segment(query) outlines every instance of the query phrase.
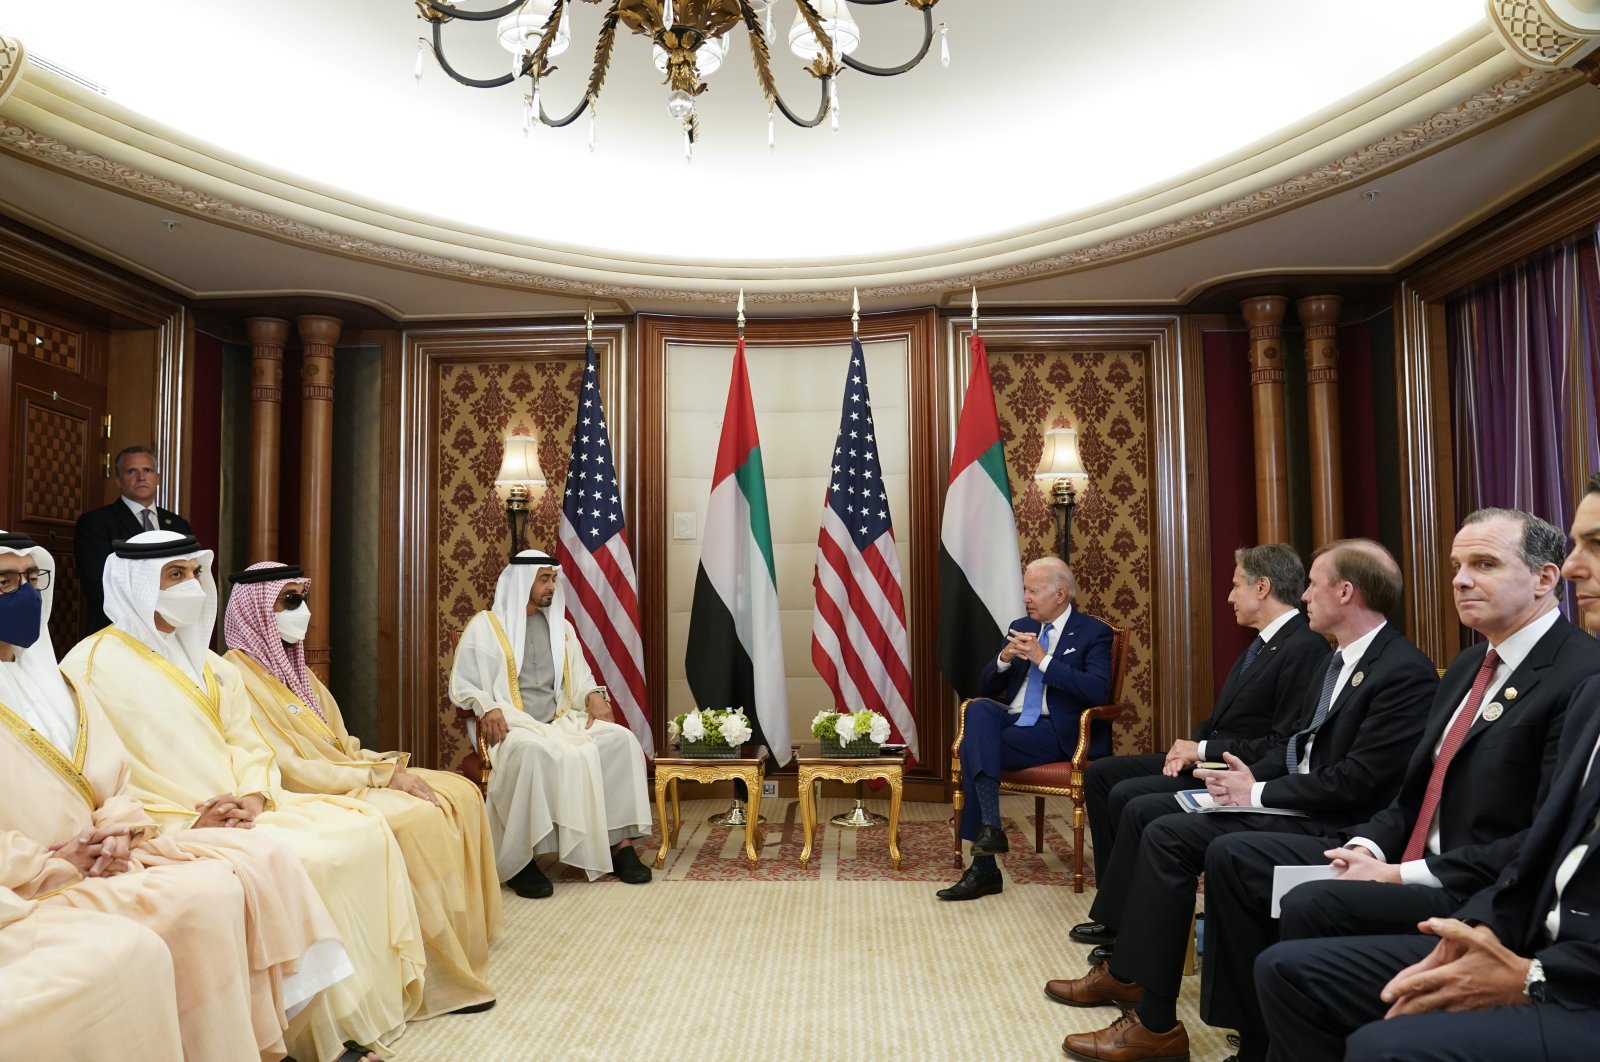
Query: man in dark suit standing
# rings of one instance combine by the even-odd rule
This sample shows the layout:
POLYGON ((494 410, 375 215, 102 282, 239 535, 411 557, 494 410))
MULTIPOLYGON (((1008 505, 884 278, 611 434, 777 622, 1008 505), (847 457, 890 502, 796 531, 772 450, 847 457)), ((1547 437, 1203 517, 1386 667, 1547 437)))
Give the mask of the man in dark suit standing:
POLYGON ((83 634, 85 638, 109 624, 103 610, 104 596, 102 586, 103 568, 114 541, 123 540, 147 530, 162 530, 188 534, 192 531, 189 522, 178 514, 155 504, 161 478, 153 451, 143 446, 129 446, 116 455, 115 466, 121 496, 108 505, 87 511, 79 517, 76 525, 74 549, 77 571, 85 601, 83 634))
POLYGON ((1484 509, 1469 515, 1451 547, 1452 588, 1461 622, 1488 640, 1459 653, 1439 687, 1429 720, 1394 801, 1374 818, 1328 838, 1271 833, 1230 835, 1212 844, 1205 859, 1209 950, 1203 973, 1201 1014, 1210 1025, 1240 1030, 1240 1062, 1267 1058, 1266 1036, 1253 984, 1255 958, 1279 935, 1294 937, 1410 932, 1422 919, 1448 914, 1497 878, 1549 787, 1569 701, 1580 682, 1600 671, 1600 646, 1558 613, 1565 535, 1547 522, 1520 510, 1484 509), (1274 866, 1331 863, 1341 871, 1338 879, 1301 884, 1283 898, 1281 925, 1269 917, 1274 866))
MULTIPOLYGON (((956 884, 937 893, 941 900, 968 900, 1003 891, 1003 881, 994 857, 1009 850, 998 810, 1000 772, 1071 758, 1077 744, 1079 715, 1084 709, 1103 703, 1110 693, 1112 628, 1073 608, 1075 588, 1069 567, 1057 557, 1044 557, 1031 562, 1024 571, 1023 588, 1027 616, 1012 623, 998 656, 986 666, 979 682, 986 697, 968 703, 960 751, 964 803, 960 834, 971 841, 972 862, 956 884)), ((1094 735, 1098 756, 1109 752, 1110 732, 1094 735)))
MULTIPOLYGON (((1192 776, 1193 764, 1230 753, 1249 763, 1294 731, 1303 692, 1322 674, 1330 649, 1325 639, 1310 629, 1298 607, 1306 585, 1304 564, 1291 546, 1279 542, 1235 550, 1236 565, 1228 599, 1239 625, 1257 631, 1257 636, 1233 664, 1217 696, 1211 716, 1196 727, 1193 740, 1178 739, 1166 753, 1106 757, 1092 761, 1085 774, 1085 801, 1098 882, 1106 871, 1114 846, 1119 820, 1128 802, 1142 795, 1203 788, 1192 776)), ((1102 927, 1086 924, 1076 927, 1080 939, 1102 927)))
POLYGON ((1048 982, 1045 993, 1053 1000, 1075 1006, 1121 1005, 1134 1008, 1104 1030, 1067 1036, 1062 1048, 1074 1057, 1118 1061, 1187 1055, 1188 1035, 1175 1013, 1197 881, 1209 843, 1226 834, 1248 830, 1282 830, 1319 835, 1370 817, 1389 803, 1422 729, 1438 678, 1432 664, 1386 619, 1401 603, 1400 567, 1382 546, 1368 540, 1342 540, 1322 546, 1315 554, 1305 597, 1309 626, 1338 642, 1320 681, 1307 691, 1300 729, 1250 766, 1227 753, 1228 770, 1197 770, 1217 807, 1245 810, 1170 815, 1156 804, 1176 802, 1162 795, 1141 798, 1128 806, 1151 805, 1141 830, 1121 838, 1116 850, 1134 852, 1134 859, 1112 861, 1120 880, 1102 882, 1090 915, 1118 932, 1114 954, 1081 978, 1048 982), (1298 813, 1299 818, 1252 812, 1256 807, 1298 813))

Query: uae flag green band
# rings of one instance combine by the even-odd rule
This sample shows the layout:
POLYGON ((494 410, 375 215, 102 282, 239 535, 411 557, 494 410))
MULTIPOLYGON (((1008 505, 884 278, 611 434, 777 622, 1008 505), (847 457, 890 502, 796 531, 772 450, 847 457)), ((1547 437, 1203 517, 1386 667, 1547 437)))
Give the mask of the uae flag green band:
POLYGON ((706 518, 702 555, 695 583, 686 656, 686 677, 697 707, 743 707, 754 732, 753 740, 765 744, 779 764, 787 762, 791 752, 779 609, 760 446, 751 396, 742 338, 736 352, 706 518))
POLYGON ((961 698, 979 695, 978 680, 985 665, 998 651, 1008 624, 1024 612, 1021 594, 1021 563, 1002 439, 984 344, 975 333, 971 338, 971 371, 958 425, 943 513, 940 547, 940 599, 938 655, 941 670, 961 698))

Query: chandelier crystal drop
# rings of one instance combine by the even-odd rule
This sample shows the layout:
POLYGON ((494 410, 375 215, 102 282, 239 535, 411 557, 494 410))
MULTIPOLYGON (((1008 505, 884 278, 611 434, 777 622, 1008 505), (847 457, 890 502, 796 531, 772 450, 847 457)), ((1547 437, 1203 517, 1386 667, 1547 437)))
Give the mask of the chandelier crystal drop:
MULTIPOLYGON (((442 0, 412 0, 430 35, 419 40, 413 76, 420 81, 426 48, 449 77, 466 87, 492 89, 531 79, 531 91, 524 96, 525 132, 535 122, 554 127, 568 126, 597 105, 611 63, 619 30, 628 30, 650 40, 653 65, 665 76, 668 115, 683 124, 687 159, 699 134, 694 101, 709 88, 705 80, 720 69, 729 53, 733 32, 746 33, 757 86, 768 106, 768 147, 775 146, 773 127, 777 113, 801 128, 816 128, 826 120, 836 132, 839 126, 837 79, 847 68, 878 77, 893 77, 916 68, 929 53, 937 27, 942 65, 950 63, 944 23, 934 24, 931 12, 938 0, 903 0, 922 19, 922 40, 908 60, 892 66, 874 66, 853 56, 862 43, 862 32, 851 12, 852 4, 881 5, 889 0, 521 0, 473 9, 442 0), (540 104, 540 81, 556 71, 550 60, 570 50, 573 36, 573 5, 604 6, 586 85, 570 112, 547 116, 540 104), (497 76, 478 78, 458 70, 446 56, 445 27, 454 22, 491 23, 498 42, 511 56, 510 70, 497 76), (785 41, 818 87, 814 112, 796 111, 785 99, 773 70, 774 10, 780 4, 792 5, 796 12, 785 41)), ((591 112, 589 140, 593 151, 594 120, 591 112)), ((495 0, 460 0, 479 3, 495 0)))

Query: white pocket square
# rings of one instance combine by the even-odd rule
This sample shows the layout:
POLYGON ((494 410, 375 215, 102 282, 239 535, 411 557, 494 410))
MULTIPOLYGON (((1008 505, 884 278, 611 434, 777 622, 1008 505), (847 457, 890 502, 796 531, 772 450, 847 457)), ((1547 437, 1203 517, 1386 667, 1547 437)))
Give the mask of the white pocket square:
POLYGON ((1059 655, 1063 657, 1071 654, 1077 651, 1076 647, 1068 647, 1062 651, 1059 655))

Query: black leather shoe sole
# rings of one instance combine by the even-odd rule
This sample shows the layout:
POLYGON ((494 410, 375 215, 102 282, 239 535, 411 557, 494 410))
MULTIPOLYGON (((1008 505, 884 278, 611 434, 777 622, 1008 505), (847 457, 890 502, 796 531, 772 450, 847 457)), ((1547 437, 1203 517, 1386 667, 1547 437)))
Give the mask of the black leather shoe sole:
POLYGON ((1116 939, 1116 933, 1103 924, 1096 922, 1086 922, 1074 926, 1069 932, 1069 939, 1083 944, 1097 945, 1114 944, 1116 939))

